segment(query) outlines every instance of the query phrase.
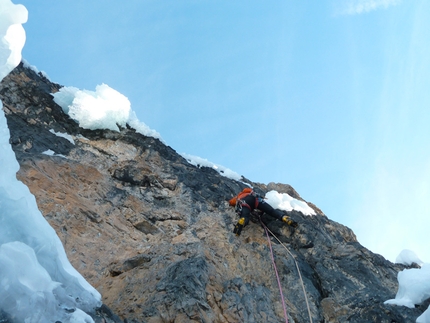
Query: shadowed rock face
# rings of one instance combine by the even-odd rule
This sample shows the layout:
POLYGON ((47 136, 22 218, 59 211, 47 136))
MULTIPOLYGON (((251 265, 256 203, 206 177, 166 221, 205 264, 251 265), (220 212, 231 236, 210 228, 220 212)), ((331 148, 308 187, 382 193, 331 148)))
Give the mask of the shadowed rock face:
MULTIPOLYGON (((244 229, 240 237, 233 236, 232 229, 237 217, 226 201, 243 188, 245 184, 220 176, 214 169, 193 167, 173 150, 156 139, 139 134, 129 127, 117 132, 106 130, 89 131, 81 128, 54 103, 50 94, 61 87, 19 65, 0 85, 0 92, 11 133, 11 143, 21 167, 18 176, 36 197, 40 210, 57 232, 73 265, 103 295, 105 320, 120 321, 109 309, 128 322, 284 322, 282 305, 265 234, 257 219, 244 229), (75 144, 52 133, 50 129, 73 136, 75 144), (41 153, 49 149, 62 156, 49 156, 41 153)), ((272 239, 275 259, 285 298, 290 322, 310 322, 296 263, 301 272, 313 322, 412 322, 427 308, 428 302, 413 309, 383 305, 384 301, 394 297, 397 291, 397 273, 403 266, 393 264, 361 246, 350 229, 329 219, 312 203, 317 216, 306 216, 298 212, 289 213, 300 225, 294 229, 263 215, 262 219, 283 245, 272 239)), ((299 194, 289 185, 271 183, 266 185, 245 180, 261 193, 274 189, 300 199, 299 194)))

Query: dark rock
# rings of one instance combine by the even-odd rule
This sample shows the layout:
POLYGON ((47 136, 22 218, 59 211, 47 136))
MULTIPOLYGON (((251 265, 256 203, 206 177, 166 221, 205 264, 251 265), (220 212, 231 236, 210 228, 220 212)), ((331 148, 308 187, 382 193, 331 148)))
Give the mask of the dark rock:
POLYGON ((13 323, 10 319, 10 318, 4 311, 0 309, 0 323, 13 323))
POLYGON ((96 309, 96 313, 93 317, 95 323, 126 323, 121 320, 118 316, 114 314, 110 308, 104 304, 100 307, 101 308, 96 309))

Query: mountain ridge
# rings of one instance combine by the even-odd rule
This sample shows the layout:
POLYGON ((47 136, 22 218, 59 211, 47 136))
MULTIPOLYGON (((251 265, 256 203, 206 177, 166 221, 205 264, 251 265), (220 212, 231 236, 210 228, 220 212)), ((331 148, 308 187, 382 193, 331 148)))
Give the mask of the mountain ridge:
MULTIPOLYGON (((195 167, 158 139, 141 135, 128 126, 119 131, 82 129, 53 100, 51 94, 62 87, 21 64, 0 84, 0 94, 11 135, 10 141, 21 168, 17 175, 30 189, 35 196, 41 211, 62 240, 71 263, 103 296, 103 302, 125 322, 280 322, 283 315, 264 232, 258 223, 252 223, 236 238, 231 231, 237 218, 226 201, 249 184, 262 195, 272 189, 303 200, 291 185, 275 183, 263 184, 244 179, 241 183, 225 177, 209 167, 195 167), (50 131, 72 135, 74 143, 50 131), (56 155, 46 155, 47 150, 53 151, 56 155)), ((316 216, 306 216, 295 210, 287 213, 300 224, 296 230, 263 215, 263 221, 282 243, 288 247, 296 259, 287 256, 282 246, 273 240, 276 261, 285 293, 290 322, 309 322, 302 289, 295 268, 296 260, 301 271, 314 322, 411 322, 426 309, 427 301, 413 309, 384 305, 384 301, 394 297, 397 290, 397 273, 406 267, 392 263, 361 246, 350 229, 329 219, 317 206, 307 203, 317 212, 316 216)))

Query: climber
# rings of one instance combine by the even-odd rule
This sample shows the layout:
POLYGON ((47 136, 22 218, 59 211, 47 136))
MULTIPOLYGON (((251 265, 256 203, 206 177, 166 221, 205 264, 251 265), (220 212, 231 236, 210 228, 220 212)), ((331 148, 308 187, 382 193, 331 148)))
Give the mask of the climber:
POLYGON ((239 236, 244 226, 248 225, 250 218, 251 213, 255 208, 269 215, 270 216, 282 221, 293 227, 297 227, 297 222, 293 221, 291 218, 280 211, 275 209, 270 205, 264 201, 264 198, 260 196, 250 188, 246 188, 236 196, 229 200, 229 205, 236 207, 236 212, 240 218, 234 228, 233 233, 239 236))

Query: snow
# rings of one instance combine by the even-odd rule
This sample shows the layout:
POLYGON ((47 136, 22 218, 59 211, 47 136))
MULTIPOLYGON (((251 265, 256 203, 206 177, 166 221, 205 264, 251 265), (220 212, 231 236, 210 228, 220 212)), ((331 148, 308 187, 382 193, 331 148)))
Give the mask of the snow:
POLYGON ((52 129, 50 129, 50 132, 59 137, 65 138, 66 139, 74 145, 75 145, 75 144, 74 140, 72 136, 66 133, 56 132, 52 129))
MULTIPOLYGON (((405 269, 398 273, 398 279, 399 287, 395 299, 388 300, 383 303, 389 305, 405 306, 413 309, 416 305, 421 303, 430 297, 430 264, 422 264, 418 257, 413 251, 407 250, 403 250, 396 259, 401 263, 408 264, 417 263, 417 264, 421 263, 421 268, 417 268, 405 269)), ((415 321, 418 323, 430 323, 430 307, 415 321)))
POLYGON ((54 289, 58 288, 61 284, 52 280, 48 272, 39 262, 33 249, 24 243, 17 241, 5 243, 0 246, 0 265, 1 285, 0 289, 2 295, 11 295, 16 297, 2 297, 1 302, 2 309, 8 313, 17 311, 16 318, 22 320, 27 318, 27 313, 31 313, 34 318, 40 316, 39 311, 45 312, 48 306, 48 312, 54 312, 56 303, 53 294, 54 289), (21 317, 20 313, 26 314, 21 317), (17 300, 17 294, 20 294, 17 300))
MULTIPOLYGON (((413 309, 416 304, 419 304, 430 297, 430 264, 423 263, 413 250, 404 249, 400 253, 396 258, 396 263, 397 263, 409 266, 415 263, 421 266, 421 268, 416 268, 406 269, 398 273, 398 279, 399 287, 395 299, 388 300, 384 303, 401 306, 406 306, 413 309)), ((418 323, 430 323, 430 307, 415 321, 418 323)))
POLYGON ((388 304, 393 304, 401 306, 406 306, 410 308, 414 308, 414 305, 420 303, 430 297, 430 264, 425 264, 420 268, 406 269, 398 273, 399 288, 397 293, 395 299, 389 300, 384 303, 388 304))
POLYGON ((280 193, 273 190, 268 192, 265 196, 266 202, 272 206, 272 207, 287 211, 297 210, 305 215, 316 215, 316 213, 306 202, 296 199, 292 197, 286 193, 280 193))
POLYGON ((98 129, 107 129, 119 131, 119 126, 125 127, 131 109, 129 100, 122 94, 105 84, 97 85, 96 91, 80 90, 74 87, 62 87, 59 92, 54 94, 54 101, 62 107, 65 113, 69 114, 70 117, 79 122, 79 125, 84 128, 93 130, 98 129))
POLYGON ((0 0, 0 76, 0 80, 4 78, 8 73, 20 63, 21 59, 21 51, 24 45, 26 37, 24 29, 21 24, 25 23, 28 18, 28 13, 26 8, 21 5, 15 5, 9 0, 0 0))
MULTIPOLYGON (((35 198, 24 184, 16 179, 16 173, 20 167, 9 143, 10 135, 3 110, 0 110, 0 167, 1 171, 0 186, 0 309, 7 313, 14 321, 30 323, 60 321, 64 323, 89 323, 93 322, 92 318, 86 313, 101 305, 101 296, 72 266, 68 260, 60 240, 53 229, 48 223, 38 209, 35 198)), ((14 4, 9 0, 0 0, 0 81, 21 61, 21 51, 25 41, 25 32, 21 25, 27 21, 27 11, 24 6, 14 4)))
POLYGON ((69 323, 82 323, 82 322, 86 323, 90 323, 94 322, 86 313, 79 309, 76 309, 70 316, 70 318, 69 323))
POLYGON ((43 76, 44 77, 49 80, 50 79, 46 72, 42 71, 39 71, 37 67, 33 65, 30 64, 27 60, 23 59, 22 60, 23 66, 32 70, 37 74, 39 74, 43 76))
POLYGON ((424 313, 417 318, 416 322, 419 323, 429 323, 430 321, 430 306, 424 313))
POLYGON ((145 124, 139 121, 134 111, 132 111, 130 102, 127 97, 105 84, 96 85, 95 91, 81 90, 75 87, 63 87, 57 92, 53 94, 55 102, 62 107, 63 111, 69 115, 73 119, 79 123, 80 127, 91 130, 102 129, 107 129, 115 131, 120 131, 119 127, 125 128, 127 124, 138 132, 144 135, 153 137, 161 140, 159 133, 151 129, 145 124))
POLYGON ((398 256, 397 255, 395 263, 402 264, 408 266, 413 265, 411 264, 415 263, 419 265, 422 265, 423 263, 415 253, 415 252, 411 250, 405 249, 406 250, 402 250, 398 256))
POLYGON ((56 154, 54 150, 53 152, 51 149, 49 149, 41 153, 49 156, 55 156, 65 158, 67 159, 67 157, 61 154, 56 154))
POLYGON ((181 153, 181 156, 185 159, 191 164, 197 167, 207 167, 212 168, 222 175, 229 178, 240 181, 243 178, 239 174, 223 166, 215 164, 211 162, 206 159, 196 156, 190 155, 185 153, 181 153))
POLYGON ((35 198, 24 184, 16 179, 16 173, 19 167, 9 143, 9 134, 4 113, 0 112, 0 119, 0 168, 2 173, 0 177, 0 206, 1 210, 0 225, 0 308, 19 321, 34 322, 50 321, 54 319, 64 323, 69 321, 70 314, 58 304, 66 308, 80 308, 85 311, 89 311, 101 305, 101 295, 70 265, 60 240, 38 209, 35 198))

